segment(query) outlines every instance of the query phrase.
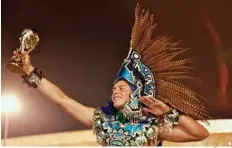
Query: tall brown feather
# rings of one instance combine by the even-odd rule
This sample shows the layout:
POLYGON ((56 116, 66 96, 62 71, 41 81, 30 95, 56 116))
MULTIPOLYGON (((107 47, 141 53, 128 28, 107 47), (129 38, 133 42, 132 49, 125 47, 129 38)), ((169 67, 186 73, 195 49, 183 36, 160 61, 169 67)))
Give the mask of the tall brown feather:
POLYGON ((192 61, 190 59, 176 60, 175 58, 179 55, 183 53, 189 49, 178 48, 179 42, 173 42, 171 37, 166 35, 158 36, 154 38, 152 36, 153 31, 156 26, 153 21, 153 15, 147 10, 141 9, 141 5, 137 3, 135 14, 135 23, 132 29, 131 38, 131 47, 142 55, 142 62, 147 66, 148 66, 153 73, 157 84, 157 89, 156 98, 164 102, 169 104, 174 107, 197 120, 205 120, 210 118, 209 114, 203 104, 206 99, 198 94, 188 87, 180 82, 180 81, 184 79, 191 80, 199 80, 193 76, 191 70, 195 68, 191 66, 192 61))

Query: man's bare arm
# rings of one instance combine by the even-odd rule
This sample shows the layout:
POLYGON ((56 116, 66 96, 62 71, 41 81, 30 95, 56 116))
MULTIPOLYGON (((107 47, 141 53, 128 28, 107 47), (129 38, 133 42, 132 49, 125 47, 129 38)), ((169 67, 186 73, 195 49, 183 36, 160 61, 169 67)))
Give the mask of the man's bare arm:
MULTIPOLYGON (((205 128, 192 118, 187 116, 181 115, 177 125, 174 126, 172 130, 166 129, 160 133, 159 137, 163 140, 165 140, 175 142, 186 142, 203 140, 208 137, 209 133, 208 132, 205 128)), ((144 97, 140 98, 140 101, 146 105, 147 105, 147 108, 143 108, 143 109, 145 112, 149 112, 159 117, 163 116, 167 113, 169 112, 170 108, 164 103, 154 98, 147 98, 144 97)))
MULTIPOLYGON (((38 85, 39 91, 46 95, 47 97, 55 103, 63 108, 75 118, 88 127, 92 127, 93 122, 92 121, 93 116, 94 112, 95 109, 90 107, 85 106, 67 96, 61 89, 51 82, 45 78, 42 78, 40 84, 38 85)), ((33 71, 34 68, 31 63, 29 55, 27 53, 23 53, 22 58, 24 72, 28 74, 33 71)))
POLYGON ((183 142, 198 141, 203 140, 207 138, 209 134, 207 130, 200 124, 196 121, 190 117, 182 115, 179 120, 178 123, 178 125, 175 125, 172 130, 166 129, 162 132, 160 132, 160 136, 159 134, 160 139, 173 142, 183 142))
POLYGON ((44 78, 43 77, 39 86, 38 85, 39 90, 54 102, 58 105, 65 109, 66 111, 76 119, 88 127, 91 128, 93 123, 92 121, 93 115, 95 109, 90 107, 85 106, 67 96, 61 89, 52 83, 48 80, 44 78))

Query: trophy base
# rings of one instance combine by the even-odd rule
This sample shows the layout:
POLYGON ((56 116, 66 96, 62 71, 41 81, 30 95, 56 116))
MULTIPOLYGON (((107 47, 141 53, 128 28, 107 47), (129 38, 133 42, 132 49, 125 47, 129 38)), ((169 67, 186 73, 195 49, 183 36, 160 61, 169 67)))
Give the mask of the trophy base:
POLYGON ((17 64, 18 63, 11 62, 9 63, 8 63, 6 67, 8 68, 8 70, 12 72, 18 74, 23 75, 26 73, 22 70, 24 69, 17 64))

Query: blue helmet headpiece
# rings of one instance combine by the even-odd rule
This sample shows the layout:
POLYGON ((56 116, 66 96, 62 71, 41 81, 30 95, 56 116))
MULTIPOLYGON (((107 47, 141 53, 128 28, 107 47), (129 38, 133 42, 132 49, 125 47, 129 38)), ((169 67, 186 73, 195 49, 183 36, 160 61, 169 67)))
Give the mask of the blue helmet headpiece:
POLYGON ((131 87, 133 92, 138 88, 141 88, 142 90, 141 95, 155 97, 155 80, 153 74, 147 66, 141 62, 141 56, 139 53, 132 49, 130 49, 129 53, 126 59, 124 59, 124 61, 116 77, 115 83, 121 80, 126 80, 127 84, 128 82, 130 86, 131 87))
POLYGON ((155 80, 153 74, 149 68, 141 61, 141 55, 137 52, 131 48, 126 59, 124 59, 124 61, 116 77, 115 83, 116 83, 121 80, 122 80, 128 83, 132 90, 132 93, 130 97, 131 97, 124 107, 124 116, 128 118, 130 120, 136 121, 140 121, 143 115, 142 112, 142 105, 139 101, 139 97, 144 96, 155 97, 155 91, 156 89, 155 84, 155 80))

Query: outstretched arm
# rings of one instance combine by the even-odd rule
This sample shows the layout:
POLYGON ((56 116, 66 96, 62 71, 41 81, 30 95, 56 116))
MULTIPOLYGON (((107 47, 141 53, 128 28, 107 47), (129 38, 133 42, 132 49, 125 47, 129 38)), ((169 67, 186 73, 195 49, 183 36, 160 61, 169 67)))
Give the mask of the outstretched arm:
POLYGON ((71 115, 76 119, 88 127, 91 128, 93 123, 92 122, 93 114, 95 109, 90 107, 85 106, 74 100, 68 96, 59 88, 48 80, 44 78, 43 77, 39 86, 38 85, 39 90, 54 102, 58 105, 63 108, 71 115))
MULTIPOLYGON (((85 106, 67 96, 61 89, 51 82, 45 78, 42 78, 40 84, 38 85, 39 91, 49 97, 46 98, 48 98, 58 105, 63 108, 75 118, 88 127, 91 128, 93 123, 92 122, 93 114, 95 109, 90 107, 85 106)), ((26 74, 28 74, 32 72, 34 68, 31 63, 29 55, 25 52, 23 52, 21 57, 23 64, 23 69, 26 74)))

